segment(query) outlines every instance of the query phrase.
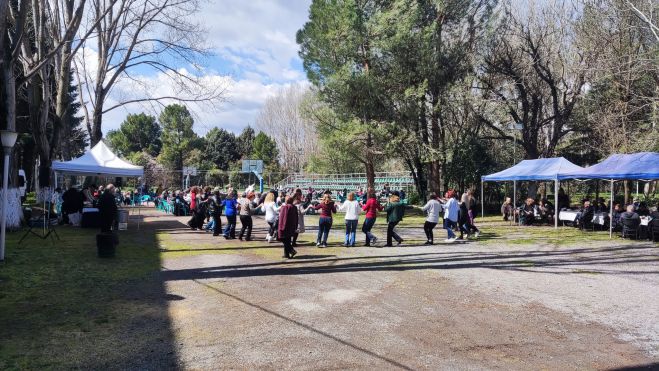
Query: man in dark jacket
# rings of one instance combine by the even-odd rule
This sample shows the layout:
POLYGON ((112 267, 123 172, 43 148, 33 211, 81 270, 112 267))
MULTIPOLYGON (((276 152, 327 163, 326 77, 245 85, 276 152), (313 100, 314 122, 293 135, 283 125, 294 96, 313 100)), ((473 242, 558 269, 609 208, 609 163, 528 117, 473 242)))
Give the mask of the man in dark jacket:
POLYGON ((208 203, 208 211, 210 215, 213 219, 213 236, 219 236, 222 229, 221 217, 223 208, 222 203, 222 199, 220 193, 220 189, 216 187, 213 192, 213 196, 209 198, 208 203))
POLYGON ((297 254, 296 250, 292 247, 292 239, 294 236, 298 227, 298 213, 297 209, 293 204, 295 199, 290 196, 286 196, 285 203, 280 209, 279 214, 278 235, 284 246, 284 258, 292 258, 297 254))
POLYGON ((70 187, 62 196, 62 211, 64 215, 64 221, 68 223, 68 215, 77 213, 81 213, 84 206, 84 195, 74 187, 70 187))
POLYGON ((396 240, 398 245, 402 244, 403 240, 394 230, 396 226, 403 218, 405 209, 405 205, 402 204, 400 200, 400 196, 398 192, 394 191, 387 204, 385 208, 385 212, 387 213, 387 220, 388 224, 387 233, 387 242, 386 247, 392 247, 392 239, 396 240))
POLYGON ((115 190, 114 185, 108 184, 100 198, 98 202, 98 206, 100 215, 101 227, 101 232, 110 232, 115 221, 117 213, 117 207, 115 199, 115 190))
POLYGON ((581 229, 591 226, 594 215, 595 209, 591 204, 590 200, 584 199, 583 206, 578 218, 578 223, 581 229))

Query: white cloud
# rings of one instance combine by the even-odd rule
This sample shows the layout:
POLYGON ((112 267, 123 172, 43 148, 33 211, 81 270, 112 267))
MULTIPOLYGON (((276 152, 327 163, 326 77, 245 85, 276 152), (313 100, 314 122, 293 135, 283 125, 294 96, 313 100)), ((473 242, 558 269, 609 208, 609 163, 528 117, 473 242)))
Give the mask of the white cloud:
MULTIPOLYGON (((199 20, 208 30, 208 41, 215 49, 217 56, 204 70, 206 74, 204 78, 214 83, 227 84, 226 102, 216 109, 193 103, 185 103, 195 116, 195 130, 202 135, 211 128, 217 126, 238 133, 246 126, 253 123, 260 109, 268 97, 273 96, 279 90, 293 83, 307 84, 303 71, 299 70, 298 46, 295 41, 295 35, 307 19, 310 0, 255 0, 242 2, 231 0, 212 0, 204 5, 199 15, 199 20)), ((113 110, 104 115, 103 132, 118 128, 128 113, 148 112, 157 115, 162 108, 156 104, 134 103, 113 110)), ((152 96, 177 95, 176 85, 163 74, 132 76, 149 89, 152 96)), ((122 79, 104 105, 109 107, 141 90, 136 82, 122 79)))

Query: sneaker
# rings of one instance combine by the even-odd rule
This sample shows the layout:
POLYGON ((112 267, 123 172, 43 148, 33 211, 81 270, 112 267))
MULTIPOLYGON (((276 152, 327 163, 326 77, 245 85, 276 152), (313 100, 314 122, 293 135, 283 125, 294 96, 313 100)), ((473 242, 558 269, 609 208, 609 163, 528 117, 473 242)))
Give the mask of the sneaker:
POLYGON ((402 238, 401 241, 400 239, 397 243, 397 246, 399 246, 404 242, 402 238))
POLYGON ((268 233, 265 238, 265 240, 269 242, 271 238, 271 237, 268 233))
POLYGON ((479 238, 480 233, 481 232, 477 231, 474 236, 476 237, 474 238, 479 238))
POLYGON ((290 254, 290 258, 293 258, 297 253, 296 249, 295 251, 294 249, 290 254))
POLYGON ((431 241, 427 241, 423 244, 426 245, 432 245, 432 242, 431 241))
POLYGON ((450 241, 451 243, 456 241, 457 240, 459 239, 456 237, 452 237, 454 238, 449 239, 449 243, 450 241))
POLYGON ((321 247, 326 248, 329 246, 326 244, 322 244, 321 247))
POLYGON ((374 237, 371 239, 371 243, 374 244, 376 243, 378 239, 376 238, 378 237, 374 237))
POLYGON ((320 242, 318 242, 314 245, 317 247, 320 247, 321 246, 320 242))

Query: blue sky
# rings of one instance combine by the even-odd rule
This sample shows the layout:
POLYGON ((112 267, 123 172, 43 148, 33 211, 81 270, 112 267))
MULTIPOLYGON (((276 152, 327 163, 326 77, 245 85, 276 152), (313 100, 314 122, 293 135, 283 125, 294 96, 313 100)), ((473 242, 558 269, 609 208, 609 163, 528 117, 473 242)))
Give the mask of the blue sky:
MULTIPOLYGON (((306 84, 306 78, 299 58, 295 35, 307 20, 309 6, 312 0, 254 0, 248 1, 226 0, 209 0, 202 5, 202 10, 199 14, 199 22, 208 30, 207 41, 213 48, 215 55, 206 61, 205 70, 209 78, 224 78, 228 80, 227 101, 217 110, 212 112, 201 107, 189 107, 194 111, 196 131, 201 134, 216 126, 237 132, 252 123, 266 99, 288 85, 296 83, 306 84)), ((116 129, 128 113, 148 111, 148 107, 134 104, 107 113, 104 118, 104 131, 116 129)), ((168 87, 163 83, 158 89, 166 91, 168 87)))

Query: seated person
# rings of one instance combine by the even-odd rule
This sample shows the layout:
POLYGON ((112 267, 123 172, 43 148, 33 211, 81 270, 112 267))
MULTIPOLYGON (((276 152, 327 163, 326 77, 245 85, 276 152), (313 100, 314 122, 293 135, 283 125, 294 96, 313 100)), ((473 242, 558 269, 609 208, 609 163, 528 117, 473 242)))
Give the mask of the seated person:
POLYGON ((538 209, 540 214, 540 219, 548 222, 553 220, 554 212, 554 208, 552 204, 545 198, 542 198, 539 203, 538 205, 538 209))
POLYGON ((612 226, 613 230, 617 230, 621 229, 621 224, 620 220, 622 212, 622 208, 620 204, 619 203, 615 203, 614 205, 612 217, 612 226))
POLYGON ((620 221, 622 226, 634 229, 638 228, 640 224, 640 216, 634 210, 635 208, 633 204, 627 205, 627 211, 622 213, 620 216, 620 221))
POLYGON ((503 220, 508 221, 512 216, 513 218, 514 206, 512 205, 512 201, 510 197, 506 197, 506 198, 504 202, 501 207, 501 213, 503 217, 503 220))
MULTIPOLYGON (((652 218, 649 223, 648 226, 650 231, 654 230, 655 229, 659 229, 659 202, 658 202, 656 210, 651 212, 649 216, 652 218)), ((653 237, 651 234, 649 237, 653 237)))
POLYGON ((577 218, 578 224, 581 228, 591 225, 594 215, 594 206, 592 206, 590 200, 585 199, 583 203, 583 206, 577 218))
POLYGON ((520 212, 520 223, 526 225, 532 225, 535 219, 535 215, 536 211, 534 198, 527 198, 524 206, 520 212))
POLYGON ((565 192, 562 187, 559 189, 557 210, 569 209, 570 207, 570 200, 569 196, 566 195, 565 192))
POLYGON ((595 212, 598 213, 602 212, 607 213, 609 212, 609 210, 608 206, 603 198, 600 197, 594 204, 595 212))
POLYGON ((648 205, 646 204, 648 203, 643 201, 639 203, 637 208, 636 211, 639 215, 640 216, 648 216, 650 215, 650 211, 648 205))
POLYGON ((659 202, 657 202, 657 207, 656 205, 655 210, 650 212, 650 217, 654 220, 659 220, 659 202))

